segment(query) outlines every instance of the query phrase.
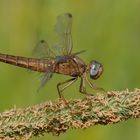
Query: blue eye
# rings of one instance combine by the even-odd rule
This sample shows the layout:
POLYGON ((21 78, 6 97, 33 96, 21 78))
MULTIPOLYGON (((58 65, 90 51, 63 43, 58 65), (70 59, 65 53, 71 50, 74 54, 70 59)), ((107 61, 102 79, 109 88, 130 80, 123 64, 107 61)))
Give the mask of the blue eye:
POLYGON ((94 64, 92 66, 91 64, 90 74, 91 76, 95 76, 97 74, 100 67, 100 65, 94 64))
POLYGON ((89 73, 90 71, 90 76, 92 79, 96 79, 99 78, 103 71, 103 68, 102 64, 94 60, 94 62, 93 60, 90 64, 90 69, 89 73))

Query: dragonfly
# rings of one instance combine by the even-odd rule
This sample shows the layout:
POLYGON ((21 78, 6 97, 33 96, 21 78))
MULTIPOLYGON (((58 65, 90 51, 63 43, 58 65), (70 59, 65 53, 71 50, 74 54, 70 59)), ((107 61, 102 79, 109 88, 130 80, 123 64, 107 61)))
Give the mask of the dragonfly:
POLYGON ((63 93, 62 93, 64 90, 75 82, 76 82, 79 77, 80 79, 79 92, 80 92, 87 95, 92 95, 86 91, 86 84, 87 84, 92 88, 95 90, 103 90, 102 88, 98 87, 89 80, 88 75, 90 79, 95 80, 99 78, 103 72, 103 65, 99 62, 95 60, 93 60, 88 64, 85 63, 79 56, 80 54, 84 52, 85 51, 81 51, 74 53, 72 52, 73 46, 72 36, 71 32, 72 28, 72 14, 70 13, 65 13, 57 17, 57 22, 55 26, 55 30, 59 37, 60 42, 53 47, 51 49, 45 40, 41 40, 38 44, 34 49, 34 54, 38 57, 30 57, 32 58, 5 54, 1 54, 0 52, 0 61, 6 63, 20 67, 43 73, 43 76, 41 82, 41 86, 44 86, 52 77, 54 73, 71 76, 71 78, 63 82, 58 82, 57 87, 58 94, 60 98, 64 98, 63 93))

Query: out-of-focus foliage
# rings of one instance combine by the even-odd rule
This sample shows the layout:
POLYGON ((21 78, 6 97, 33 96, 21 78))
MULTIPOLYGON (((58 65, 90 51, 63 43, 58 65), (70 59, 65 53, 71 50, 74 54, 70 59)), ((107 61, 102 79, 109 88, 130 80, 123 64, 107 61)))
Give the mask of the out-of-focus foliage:
MULTIPOLYGON (((104 74, 99 80, 95 81, 97 85, 107 90, 115 89, 119 90, 127 88, 132 89, 140 86, 140 79, 139 75, 140 67, 140 38, 140 15, 139 17, 140 9, 140 0, 120 0, 116 1, 108 0, 85 0, 81 1, 70 0, 72 1, 64 0, 60 1, 52 0, 32 0, 28 1, 24 0, 0 0, 0 53, 5 53, 24 56, 31 56, 34 47, 40 39, 45 39, 51 47, 55 43, 56 37, 53 31, 53 28, 56 22, 56 17, 61 14, 67 12, 71 12, 73 15, 73 27, 72 31, 74 46, 73 51, 78 51, 86 49, 85 53, 81 54, 81 57, 88 63, 93 59, 95 59, 102 62, 104 66, 104 74)), ((39 82, 40 74, 31 74, 24 69, 0 63, 0 110, 2 111, 15 105, 19 107, 23 107, 36 104, 48 100, 52 100, 58 97, 55 85, 59 82, 69 78, 68 76, 55 75, 39 93, 36 92, 39 86, 39 82)), ((52 140, 58 139, 62 140, 67 139, 67 140, 76 139, 86 140, 94 139, 121 140, 125 139, 130 140, 132 139, 139 140, 140 136, 139 132, 140 126, 139 120, 131 120, 121 124, 106 126, 98 126, 85 130, 71 130, 58 138, 47 134, 44 138, 37 138, 41 140, 47 139, 52 140)), ((64 94, 66 98, 82 98, 83 96, 78 93, 79 83, 77 83, 66 90, 64 94), (72 90, 74 94, 70 94, 72 90)), ((91 92, 93 90, 87 89, 91 92)))

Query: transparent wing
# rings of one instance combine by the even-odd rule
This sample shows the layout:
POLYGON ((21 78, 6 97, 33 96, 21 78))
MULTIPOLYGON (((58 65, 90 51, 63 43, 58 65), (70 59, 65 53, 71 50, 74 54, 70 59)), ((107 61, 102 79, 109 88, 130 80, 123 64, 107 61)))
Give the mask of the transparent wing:
POLYGON ((43 87, 44 87, 45 84, 52 78, 53 74, 51 71, 51 67, 50 69, 47 69, 46 73, 41 76, 41 84, 37 91, 39 92, 39 90, 43 87))
POLYGON ((46 73, 42 76, 40 88, 42 87, 52 78, 53 74, 54 73, 49 72, 47 73, 46 73))
POLYGON ((69 13, 65 13, 65 14, 58 16, 56 25, 55 26, 55 30, 57 34, 58 34, 60 38, 60 42, 56 45, 55 46, 56 49, 60 51, 58 52, 62 52, 60 53, 64 55, 68 54, 72 54, 71 53, 73 46, 71 31, 72 25, 72 15, 69 13))
POLYGON ((41 58, 54 58, 55 56, 54 52, 50 49, 46 41, 44 40, 43 40, 39 41, 39 42, 35 47, 33 51, 33 55, 36 57, 41 58))
MULTIPOLYGON (((41 40, 35 47, 33 51, 33 55, 36 57, 41 58, 53 59, 52 58, 54 59, 56 57, 54 53, 49 47, 46 41, 45 40, 41 40)), ((52 66, 51 66, 47 68, 45 74, 42 74, 41 77, 41 83, 37 91, 39 92, 39 91, 51 78, 53 74, 51 70, 52 70, 52 66)))

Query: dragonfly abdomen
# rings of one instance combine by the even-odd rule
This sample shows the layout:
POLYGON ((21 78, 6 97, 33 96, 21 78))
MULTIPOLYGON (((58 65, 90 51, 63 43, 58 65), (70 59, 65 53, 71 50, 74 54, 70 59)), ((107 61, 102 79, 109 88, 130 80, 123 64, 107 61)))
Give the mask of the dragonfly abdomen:
POLYGON ((4 54, 0 54, 0 61, 6 63, 20 67, 21 67, 35 71, 42 72, 46 72, 46 71, 48 67, 48 65, 51 65, 51 61, 47 59, 40 59, 32 58, 17 56, 10 55, 4 54))

